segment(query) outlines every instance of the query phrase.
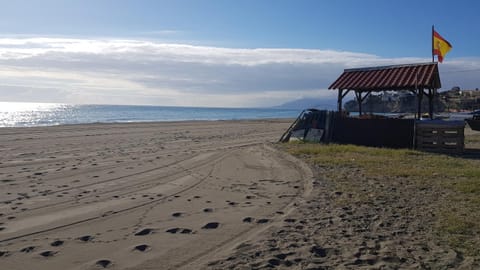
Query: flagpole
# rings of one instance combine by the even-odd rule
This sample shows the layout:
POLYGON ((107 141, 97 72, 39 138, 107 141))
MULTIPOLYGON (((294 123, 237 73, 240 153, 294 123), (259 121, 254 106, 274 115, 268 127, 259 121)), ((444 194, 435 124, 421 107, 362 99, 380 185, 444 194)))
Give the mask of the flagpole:
POLYGON ((431 47, 432 53, 432 62, 434 62, 434 25, 432 25, 432 36, 431 34, 432 43, 431 41, 432 45, 431 47))

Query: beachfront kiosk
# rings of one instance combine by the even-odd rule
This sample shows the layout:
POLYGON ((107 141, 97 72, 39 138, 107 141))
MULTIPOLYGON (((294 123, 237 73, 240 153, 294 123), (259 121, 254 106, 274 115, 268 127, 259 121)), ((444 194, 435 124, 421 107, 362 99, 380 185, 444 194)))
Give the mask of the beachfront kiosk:
POLYGON ((433 62, 428 63, 410 64, 347 69, 330 85, 329 89, 334 90, 338 90, 338 97, 337 104, 339 112, 342 112, 342 102, 344 97, 349 93, 353 91, 358 104, 358 110, 360 115, 362 115, 362 103, 372 92, 393 91, 412 91, 417 97, 418 104, 416 117, 420 119, 421 113, 421 106, 424 95, 428 98, 429 106, 429 116, 433 119, 433 100, 437 89, 441 88, 441 85, 437 63, 433 62))
POLYGON ((352 144, 379 147, 400 148, 412 148, 421 150, 451 153, 461 153, 464 149, 464 129, 465 123, 461 121, 451 121, 433 120, 434 105, 434 98, 441 85, 437 62, 425 63, 347 69, 331 84, 329 90, 338 90, 338 111, 334 112, 311 109, 304 110, 279 140, 285 142, 294 139, 324 143, 352 144), (372 92, 381 92, 384 91, 411 91, 417 98, 417 111, 414 118, 389 117, 370 115, 363 115, 362 104, 372 92), (353 91, 358 104, 359 117, 350 117, 342 111, 343 99, 353 91), (422 102, 425 95, 428 100, 429 120, 422 118, 422 102))

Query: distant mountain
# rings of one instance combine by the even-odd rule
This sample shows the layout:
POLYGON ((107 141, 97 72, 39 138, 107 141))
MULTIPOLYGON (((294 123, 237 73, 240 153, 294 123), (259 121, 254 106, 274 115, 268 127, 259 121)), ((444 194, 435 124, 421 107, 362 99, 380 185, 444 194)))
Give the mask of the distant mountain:
POLYGON ((336 110, 336 99, 322 99, 306 98, 302 98, 304 99, 299 99, 281 104, 281 105, 276 106, 273 108, 284 109, 305 109, 312 108, 328 110, 336 110))

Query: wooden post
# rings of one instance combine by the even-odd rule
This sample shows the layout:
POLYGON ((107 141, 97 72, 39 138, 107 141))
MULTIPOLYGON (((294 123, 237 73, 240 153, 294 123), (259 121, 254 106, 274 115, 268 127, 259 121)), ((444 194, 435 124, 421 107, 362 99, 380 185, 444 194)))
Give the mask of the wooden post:
POLYGON ((343 90, 339 89, 338 92, 337 105, 337 109, 341 116, 342 110, 342 102, 343 96, 342 94, 343 90))
POLYGON ((418 89, 417 99, 418 99, 417 116, 418 120, 419 119, 421 118, 421 114, 422 108, 421 110, 422 105, 423 91, 423 89, 418 89))
POLYGON ((361 94, 361 92, 357 91, 355 91, 355 95, 357 100, 359 112, 359 116, 363 115, 362 114, 362 104, 363 100, 361 94))
POLYGON ((429 111, 430 119, 434 120, 433 119, 433 113, 434 109, 433 105, 434 91, 431 90, 433 89, 428 89, 429 91, 428 97, 429 99, 429 111))

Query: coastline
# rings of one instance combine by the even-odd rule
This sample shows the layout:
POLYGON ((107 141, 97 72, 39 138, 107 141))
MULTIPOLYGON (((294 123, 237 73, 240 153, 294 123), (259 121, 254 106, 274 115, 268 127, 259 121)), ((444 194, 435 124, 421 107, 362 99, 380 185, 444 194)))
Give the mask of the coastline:
POLYGON ((273 119, 278 118, 296 118, 301 110, 266 108, 217 108, 195 107, 176 107, 154 106, 114 105, 87 105, 31 103, 2 103, 0 110, 0 127, 19 127, 54 126, 68 124, 119 123, 136 123, 165 122, 178 121, 182 122, 195 121, 238 120, 273 119))

